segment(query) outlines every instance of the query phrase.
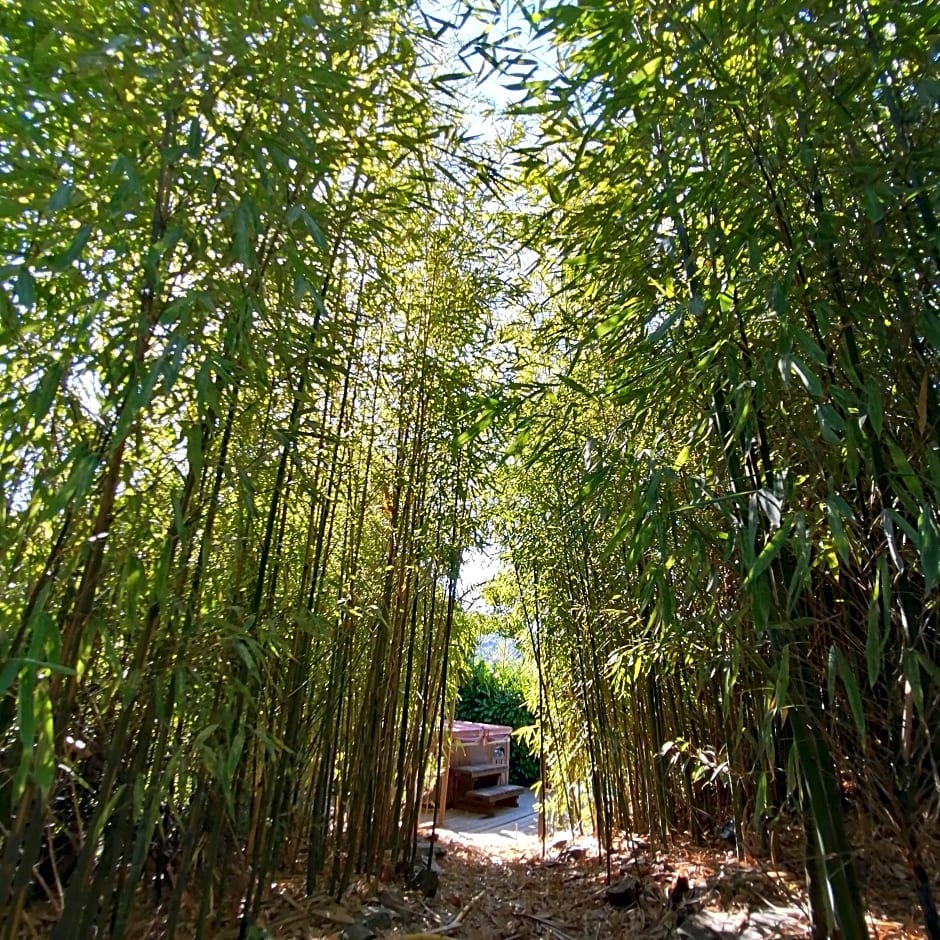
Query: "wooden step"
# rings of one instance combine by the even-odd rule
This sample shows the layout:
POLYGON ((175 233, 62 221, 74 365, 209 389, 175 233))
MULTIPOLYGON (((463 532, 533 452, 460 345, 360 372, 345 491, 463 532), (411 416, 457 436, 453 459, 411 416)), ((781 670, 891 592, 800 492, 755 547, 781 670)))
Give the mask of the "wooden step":
POLYGON ((450 769, 452 773, 474 779, 487 776, 494 776, 508 772, 508 764, 472 764, 470 765, 452 765, 450 769))
POLYGON ((518 806, 518 796, 526 788, 516 785, 501 785, 469 790, 461 795, 459 804, 469 809, 486 809, 488 817, 495 815, 495 806, 518 806))

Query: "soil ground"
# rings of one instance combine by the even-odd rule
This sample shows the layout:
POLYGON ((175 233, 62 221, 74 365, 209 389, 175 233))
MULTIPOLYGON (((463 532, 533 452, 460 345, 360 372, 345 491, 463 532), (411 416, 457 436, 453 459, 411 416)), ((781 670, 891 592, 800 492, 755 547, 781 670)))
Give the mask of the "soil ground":
MULTIPOLYGON (((639 837, 620 836, 608 857, 591 837, 556 832, 540 841, 531 794, 526 793, 517 808, 501 809, 491 818, 449 811, 444 825, 423 844, 422 859, 434 854, 434 876, 411 888, 389 868, 387 879, 357 882, 340 901, 322 895, 304 896, 303 875, 288 875, 271 883, 271 895, 249 940, 428 940, 445 937, 460 940, 601 940, 605 938, 685 938, 689 940, 760 940, 807 937, 809 928, 798 834, 782 832, 775 855, 776 862, 751 858, 741 861, 720 839, 703 848, 678 835, 666 849, 639 837), (608 884, 618 887, 617 906, 608 896, 608 884)), ((869 914, 869 935, 878 940, 924 937, 923 923, 908 873, 889 838, 863 826, 858 863, 869 914)), ((163 940, 166 917, 142 900, 128 935, 131 940, 163 940)), ((239 934, 239 901, 233 899, 218 906, 206 940, 236 940, 239 934)), ((26 937, 46 937, 57 912, 40 908, 28 911, 26 937)), ((177 937, 191 936, 184 924, 194 917, 199 904, 193 899, 177 937)), ((937 851, 930 851, 932 884, 937 885, 937 851)), ((431 836, 429 819, 420 834, 425 841, 431 836)))
MULTIPOLYGON (((435 867, 440 881, 432 898, 394 882, 358 886, 343 906, 350 923, 306 922, 298 932, 280 932, 276 917, 270 922, 270 936, 361 940, 372 935, 384 940, 449 937, 455 940, 548 940, 601 940, 605 938, 686 938, 690 940, 755 940, 808 937, 809 927, 798 834, 781 834, 774 864, 753 858, 742 861, 717 837, 711 846, 693 846, 689 840, 677 836, 667 850, 640 838, 620 837, 608 860, 593 838, 557 832, 540 841, 531 793, 520 799, 520 807, 499 810, 493 818, 451 811, 435 836, 435 867), (608 868, 611 884, 625 886, 627 906, 617 907, 607 898, 608 868)), ((870 837, 862 866, 871 937, 886 940, 924 936, 920 911, 907 873, 888 841, 870 837)), ((429 819, 420 831, 426 840, 431 830, 429 819)))

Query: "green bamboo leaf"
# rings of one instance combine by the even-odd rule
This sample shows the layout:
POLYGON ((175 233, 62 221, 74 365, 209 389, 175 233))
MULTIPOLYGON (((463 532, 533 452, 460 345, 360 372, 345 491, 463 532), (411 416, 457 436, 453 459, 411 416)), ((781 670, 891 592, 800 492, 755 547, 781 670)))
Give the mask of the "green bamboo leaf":
POLYGON ((48 682, 42 681, 37 684, 35 691, 36 699, 34 709, 37 730, 34 753, 35 760, 34 771, 36 783, 42 793, 47 794, 51 788, 54 780, 56 768, 55 740, 53 718, 53 711, 48 682))
POLYGON ((882 614, 882 631, 886 637, 890 635, 891 625, 892 589, 888 566, 888 560, 885 554, 881 553, 876 561, 877 571, 876 587, 873 596, 881 598, 882 614))
POLYGON ((30 409, 34 420, 37 425, 44 420, 50 409, 61 384, 67 368, 67 363, 61 360, 56 360, 48 368, 37 387, 30 396, 30 409))
POLYGON ((595 326, 594 331, 595 338, 601 339, 620 329, 627 315, 621 312, 610 317, 595 326))
POLYGON ((841 652, 837 650, 837 661, 839 673, 855 723, 861 740, 864 746, 866 732, 866 728, 863 703, 857 679, 841 652))
POLYGON ((201 476, 203 465, 203 436, 201 427, 193 423, 187 426, 185 434, 186 438, 186 443, 187 461, 193 474, 197 478, 201 476))
POLYGON ((144 778, 139 776, 134 781, 132 785, 132 792, 131 796, 132 802, 132 811, 135 818, 139 818, 143 816, 145 812, 146 783, 144 778))
POLYGON ((881 611, 879 602, 876 596, 870 603, 868 612, 866 638, 866 661, 869 686, 873 689, 881 674, 883 650, 883 644, 880 626, 881 611))
POLYGON ((258 513, 255 497, 255 488, 250 474, 241 467, 238 472, 239 494, 249 518, 256 518, 258 513))
POLYGON ((0 673, 0 699, 2 699, 15 680, 18 674, 22 664, 22 660, 10 659, 4 665, 0 673))
POLYGON ((609 469, 605 467, 601 467, 587 474, 585 478, 579 493, 579 501, 585 500, 597 491, 607 480, 610 473, 609 469))
POLYGON ((22 265, 19 270, 14 288, 17 301, 23 307, 30 309, 34 306, 36 297, 36 281, 26 265, 22 265))
POLYGON ((260 674, 256 660, 249 649, 246 643, 239 639, 235 639, 232 644, 238 656, 246 667, 248 674, 256 678, 260 678, 260 674))
POLYGON ((641 85, 646 83, 658 72, 662 65, 663 61, 663 56, 657 56, 652 58, 628 77, 628 81, 635 85, 641 85))
POLYGON ((561 374, 558 377, 560 383, 586 398, 591 399, 596 398, 586 387, 568 375, 561 374))
POLYGON ((827 368, 828 366, 828 357, 826 352, 816 341, 812 336, 803 329, 797 328, 792 332, 802 352, 812 361, 818 365, 827 368))
POLYGON ((125 565, 124 580, 125 612, 129 622, 132 623, 136 621, 138 616, 138 603, 140 596, 146 585, 145 572, 142 564, 136 554, 131 553, 125 565))
POLYGON ((488 428, 490 427, 499 410, 499 405, 492 405, 482 408, 473 422, 470 428, 466 429, 458 434, 456 441, 456 446, 461 447, 477 437, 488 428))
POLYGON ((790 647, 790 643, 786 643, 780 651, 777 663, 777 676, 775 684, 775 692, 776 708, 778 712, 785 712, 789 698, 790 647))
POLYGON ((78 259, 89 240, 92 233, 92 227, 84 223, 75 233, 67 249, 63 252, 52 257, 49 261, 49 269, 55 273, 61 273, 73 265, 78 259))
POLYGON ((315 220, 306 210, 301 210, 300 217, 306 229, 319 249, 325 253, 328 249, 328 243, 325 235, 320 227, 315 220))
POLYGON ((36 718, 34 706, 36 679, 35 670, 27 669, 21 674, 17 698, 19 730, 19 739, 23 746, 23 760, 28 762, 31 767, 32 755, 32 749, 35 741, 36 729, 36 718))
POLYGON ((810 567, 812 554, 806 529, 805 518, 802 513, 795 513, 793 519, 794 537, 791 541, 793 559, 792 572, 787 590, 786 615, 789 618, 793 617, 799 605, 799 600, 811 586, 810 567))
MULTIPOLYGON (((756 635, 762 639, 770 628, 771 615, 774 608, 771 586, 766 579, 758 579, 752 583, 750 592, 751 596, 751 608, 756 635)), ((778 534, 783 531, 778 529, 778 534)))
POLYGON ((187 142, 186 151, 189 156, 194 158, 200 155, 202 148, 202 126, 198 115, 194 115, 190 121, 187 137, 187 142))
POLYGON ((935 688, 940 688, 940 666, 925 654, 917 650, 914 653, 918 666, 929 676, 935 688))
POLYGON ((62 210, 68 207, 71 202, 73 194, 73 185, 69 182, 62 182, 50 198, 46 207, 46 211, 51 214, 62 210))
POLYGON ((214 722, 201 728, 193 741, 192 748, 196 750, 203 748, 210 737, 215 734, 219 727, 218 723, 214 722))
POLYGON ((253 218, 253 211, 243 202, 238 208, 235 214, 235 227, 232 247, 234 258, 248 268, 253 268, 256 262, 254 243, 253 218))
POLYGON ((185 322, 188 314, 196 309, 199 298, 197 294, 190 292, 173 300, 164 306, 159 319, 160 325, 170 326, 181 321, 185 322))
POLYGON ((835 547, 839 557, 845 565, 851 564, 851 551, 850 544, 845 532, 839 513, 829 498, 826 502, 827 508, 827 512, 830 529, 835 547))
POLYGON ((816 408, 817 419, 824 439, 833 444, 840 444, 846 429, 846 423, 834 408, 826 404, 818 404, 816 408))
POLYGON ((925 338, 934 351, 940 351, 940 318, 935 311, 925 307, 920 313, 919 320, 919 326, 925 338))
POLYGON ((677 310, 671 314, 660 319, 655 328, 646 338, 647 343, 654 344, 668 332, 676 321, 680 319, 684 312, 683 310, 677 310))
POLYGON ((788 292, 787 285, 779 281, 775 281, 771 283, 769 290, 771 305, 776 313, 782 317, 786 317, 788 313, 788 292))
POLYGON ((822 387, 816 374, 806 363, 795 357, 791 360, 790 367, 790 372, 798 378, 807 392, 815 398, 820 398, 822 395, 822 387))
POLYGON ((921 565, 925 582, 925 593, 930 594, 940 578, 940 534, 935 523, 932 509, 923 506, 918 521, 918 549, 921 559, 921 565))
POLYGON ((207 362, 202 365, 196 377, 196 389, 199 408, 202 413, 211 413, 218 417, 222 417, 222 409, 219 391, 213 376, 211 363, 207 362))
POLYGON ((775 560, 786 543, 789 535, 790 526, 786 525, 776 530, 767 542, 747 572, 745 579, 745 585, 753 585, 775 560))
POLYGON ((70 464, 68 472, 68 477, 46 506, 47 512, 54 513, 59 511, 77 496, 82 496, 88 492, 92 484, 95 473, 99 465, 99 458, 97 454, 88 451, 81 444, 70 457, 70 464))
POLYGON ((245 741, 245 731, 240 727, 229 749, 226 759, 227 771, 227 777, 232 780, 235 776, 237 767, 241 759, 245 741))
POLYGON ((874 186, 866 186, 863 193, 863 202, 866 214, 872 223, 879 223, 884 217, 885 211, 876 191, 874 186))
POLYGON ((785 381, 789 381, 790 376, 796 376, 807 392, 814 398, 822 398, 822 386, 814 371, 803 360, 788 354, 779 360, 778 366, 785 381))
POLYGON ((306 295, 310 294, 315 294, 315 290, 311 282, 304 276, 298 273, 294 275, 294 301, 298 306, 306 295))
POLYGON ((845 499, 837 493, 832 493, 827 498, 827 503, 842 517, 854 523, 856 519, 854 512, 845 499))
MULTIPOLYGON (((898 475, 904 483, 898 494, 902 500, 910 493, 920 502, 925 502, 922 488, 918 476, 914 471, 907 456, 889 435, 885 442, 898 475)), ((916 509, 912 504, 905 507, 912 511, 911 516, 916 515, 916 509)))
POLYGON ((833 908, 842 930, 848 935, 860 937, 868 936, 856 879, 848 861, 848 846, 831 770, 831 759, 821 746, 818 735, 809 729, 804 718, 799 715, 793 723, 795 743, 794 753, 798 755, 799 771, 817 840, 826 887, 832 896, 833 908))
POLYGON ((472 72, 462 71, 461 72, 445 73, 434 77, 433 82, 437 85, 444 85, 455 82, 465 81, 472 78, 472 72))

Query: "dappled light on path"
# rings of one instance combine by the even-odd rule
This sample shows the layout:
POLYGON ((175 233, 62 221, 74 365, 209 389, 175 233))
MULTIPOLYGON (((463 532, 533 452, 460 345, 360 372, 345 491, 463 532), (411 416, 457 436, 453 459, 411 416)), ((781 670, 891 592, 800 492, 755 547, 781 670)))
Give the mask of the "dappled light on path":
MULTIPOLYGON (((420 826, 417 867, 409 874, 389 868, 380 879, 359 879, 338 899, 319 893, 305 897, 303 878, 288 874, 274 880, 258 921, 257 940, 398 940, 449 937, 459 940, 596 940, 632 937, 701 940, 760 940, 806 937, 810 928, 801 866, 802 848, 796 829, 779 834, 775 862, 749 857, 741 861, 716 837, 707 846, 695 845, 685 836, 675 835, 669 848, 660 848, 641 836, 618 835, 609 856, 610 887, 607 880, 608 860, 594 838, 556 832, 546 838, 544 855, 531 791, 525 791, 518 808, 504 808, 490 817, 450 811, 430 843, 430 826, 420 826), (432 855, 432 878, 414 877, 425 872, 428 854, 432 855)), ((863 840, 869 931, 878 940, 903 940, 922 936, 914 897, 890 893, 895 863, 886 844, 863 840)), ((233 898, 222 904, 211 935, 216 940, 237 940, 239 903, 233 898)), ((158 940, 164 936, 165 918, 141 908, 130 932, 131 940, 158 940)), ((43 936, 38 922, 32 936, 43 936)), ((192 897, 192 916, 199 899, 192 897)))

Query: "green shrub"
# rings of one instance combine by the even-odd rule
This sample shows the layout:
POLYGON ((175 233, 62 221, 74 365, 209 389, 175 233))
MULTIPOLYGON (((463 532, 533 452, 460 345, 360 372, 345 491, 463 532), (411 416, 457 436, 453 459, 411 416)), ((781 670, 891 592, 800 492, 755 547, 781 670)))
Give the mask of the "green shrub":
MULTIPOLYGON (((470 676, 459 688, 455 717, 462 720, 510 726, 514 729, 533 725, 535 718, 526 706, 524 691, 525 680, 521 665, 505 663, 492 667, 478 658, 473 664, 470 676)), ((513 735, 510 753, 509 783, 529 786, 539 778, 539 759, 533 755, 527 742, 513 735)))

